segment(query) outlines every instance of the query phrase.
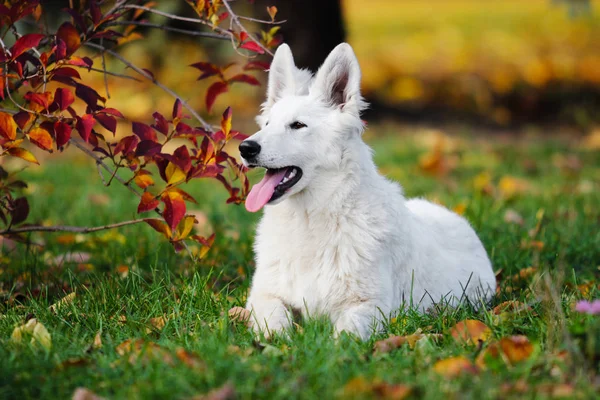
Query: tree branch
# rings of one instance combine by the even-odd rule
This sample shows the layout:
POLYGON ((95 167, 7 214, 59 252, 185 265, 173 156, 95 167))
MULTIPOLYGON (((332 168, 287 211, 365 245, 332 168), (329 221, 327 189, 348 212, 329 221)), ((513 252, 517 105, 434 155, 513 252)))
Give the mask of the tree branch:
POLYGON ((3 235, 30 232, 61 232, 84 233, 89 233, 116 228, 129 225, 137 224, 146 221, 147 217, 142 219, 130 220, 112 224, 94 227, 61 226, 60 225, 54 226, 39 226, 37 225, 6 229, 7 230, 0 231, 0 236, 3 235))
POLYGON ((137 190, 129 185, 128 182, 115 173, 115 171, 111 168, 97 155, 92 151, 88 149, 83 145, 73 138, 68 141, 74 145, 83 152, 94 159, 99 166, 101 166, 112 175, 114 174, 114 178, 121 183, 130 190, 134 194, 141 198, 143 196, 137 190))
POLYGON ((229 13, 232 22, 236 24, 241 31, 245 32, 248 36, 251 39, 264 51, 273 57, 273 53, 258 40, 254 36, 254 35, 247 31, 240 21, 237 15, 233 11, 227 0, 222 0, 223 5, 224 5, 229 13))
POLYGON ((205 37, 210 38, 222 40, 229 40, 231 35, 219 34, 220 33, 205 32, 195 31, 169 27, 169 26, 140 21, 114 21, 107 24, 107 26, 120 25, 126 26, 131 25, 141 26, 146 27, 159 29, 167 31, 179 33, 191 36, 205 37))

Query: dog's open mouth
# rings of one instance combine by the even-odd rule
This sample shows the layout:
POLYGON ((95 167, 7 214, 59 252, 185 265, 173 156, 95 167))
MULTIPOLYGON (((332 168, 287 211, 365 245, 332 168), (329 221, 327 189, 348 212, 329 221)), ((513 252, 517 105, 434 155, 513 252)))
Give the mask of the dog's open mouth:
POLYGON ((264 205, 277 199, 282 196, 302 178, 302 171, 299 167, 291 166, 287 167, 272 169, 267 169, 264 178, 258 183, 253 186, 246 200, 245 204, 248 211, 253 212, 259 211, 264 205))

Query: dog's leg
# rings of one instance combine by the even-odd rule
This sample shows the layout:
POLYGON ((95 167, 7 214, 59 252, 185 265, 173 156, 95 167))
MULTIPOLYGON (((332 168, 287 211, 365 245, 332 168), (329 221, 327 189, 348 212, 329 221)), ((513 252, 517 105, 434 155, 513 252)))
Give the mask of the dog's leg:
POLYGON ((274 295, 266 294, 251 294, 246 308, 251 311, 250 325, 256 333, 262 332, 268 338, 275 333, 281 333, 287 329, 292 324, 293 318, 292 314, 285 305, 283 301, 274 295))
POLYGON ((375 303, 371 302, 367 302, 352 306, 343 310, 334 324, 336 338, 342 331, 354 334, 361 338, 363 340, 367 340, 374 331, 381 329, 381 312, 375 303))

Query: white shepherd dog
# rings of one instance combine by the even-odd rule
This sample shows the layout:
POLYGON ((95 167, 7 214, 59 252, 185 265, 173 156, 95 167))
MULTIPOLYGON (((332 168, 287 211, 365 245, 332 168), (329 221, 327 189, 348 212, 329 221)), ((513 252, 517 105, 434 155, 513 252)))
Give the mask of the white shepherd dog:
POLYGON ((401 307, 415 307, 423 312, 439 302, 454 305, 466 300, 477 306, 484 305, 495 293, 495 277, 487 253, 477 235, 465 219, 443 207, 421 199, 405 200, 401 186, 380 175, 372 159, 372 151, 361 138, 364 127, 359 114, 366 106, 360 94, 361 69, 350 45, 342 43, 332 51, 314 77, 310 72, 296 68, 290 48, 281 44, 274 57, 269 74, 267 99, 257 120, 262 129, 239 145, 245 166, 266 168, 265 177, 251 189, 246 201, 247 211, 255 212, 267 205, 257 231, 255 249, 257 266, 247 304, 252 313, 251 323, 254 329, 267 335, 284 330, 293 323, 290 308, 302 311, 305 316, 325 316, 332 321, 336 333, 347 331, 365 340, 401 307))

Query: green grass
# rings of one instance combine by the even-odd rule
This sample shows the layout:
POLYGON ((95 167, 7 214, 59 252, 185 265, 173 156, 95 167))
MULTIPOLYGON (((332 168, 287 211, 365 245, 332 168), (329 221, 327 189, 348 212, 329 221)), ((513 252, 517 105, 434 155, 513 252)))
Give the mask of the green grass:
MULTIPOLYGON (((461 205, 489 251, 502 288, 493 305, 512 299, 528 303, 533 310, 497 317, 492 311, 476 312, 466 307, 429 316, 408 312, 389 322, 388 330, 364 344, 345 334, 336 342, 326 321, 298 321, 302 327, 285 338, 257 342, 243 326, 228 321, 227 312, 232 306, 243 306, 253 267, 251 244, 257 217, 240 207, 225 205, 226 192, 207 180, 192 184, 190 189, 218 236, 213 249, 197 264, 184 254, 174 254, 169 244, 147 226, 129 226, 118 231, 121 235, 101 233, 79 238, 56 234, 31 237, 35 241, 45 240, 44 248, 20 246, 11 251, 4 249, 0 263, 0 398, 69 398, 77 387, 86 387, 107 398, 187 398, 231 383, 240 398, 330 398, 337 396, 376 397, 367 382, 409 385, 414 398, 465 398, 548 397, 565 383, 572 390, 567 397, 590 398, 598 395, 599 349, 585 350, 585 333, 598 326, 598 319, 571 311, 576 299, 600 297, 597 280, 600 270, 600 168, 597 151, 582 150, 575 141, 499 138, 491 143, 464 136, 448 145, 444 160, 456 166, 445 176, 429 176, 419 168, 419 159, 427 152, 429 132, 419 132, 413 136, 392 135, 391 128, 373 128, 367 138, 376 151, 376 162, 390 178, 401 181, 408 197, 421 196, 442 202, 451 208, 461 205), (448 333, 456 321, 478 319, 493 329, 489 342, 512 335, 526 335, 534 346, 534 353, 525 361, 509 366, 499 361, 474 375, 466 373, 450 380, 432 371, 437 360, 460 355, 474 361, 481 349, 456 343, 448 333), (384 355, 373 355, 373 343, 391 334, 408 335, 418 330, 445 335, 438 343, 424 341, 414 350, 406 346, 384 355), (34 343, 11 341, 12 331, 34 315, 51 334, 52 346, 49 351, 34 343), (134 359, 119 355, 117 346, 128 339, 140 339, 161 347, 147 347, 134 359), (71 264, 55 265, 47 260, 70 251, 86 252, 92 256, 86 265, 71 264), (500 192, 500 179, 508 177, 522 179, 526 189, 508 197, 500 192), (491 193, 482 193, 472 182, 484 171, 490 174, 491 193), (74 290, 76 299, 53 313, 47 307, 74 290), (523 225, 503 221, 506 210, 514 210, 523 217, 523 225), (196 366, 190 367, 176 356, 181 349, 195 355, 196 366), (163 329, 151 329, 150 319, 163 316, 167 321, 163 329), (537 271, 519 280, 511 277, 531 265, 537 271), (561 167, 567 155, 580 162, 573 168, 561 167), (98 350, 90 347, 99 331, 103 345, 98 350), (544 243, 542 249, 527 247, 532 240, 544 243), (129 272, 125 277, 116 267, 127 264, 129 272), (581 285, 588 283, 591 291, 584 293, 581 285), (528 233, 538 227, 534 238, 528 233)), ((43 168, 30 168, 22 174, 32 183, 28 191, 32 209, 31 220, 72 225, 97 225, 135 217, 136 199, 123 187, 104 188, 89 161, 75 158, 64 162, 47 162, 43 168), (96 204, 99 193, 110 194, 105 204, 96 204)))

